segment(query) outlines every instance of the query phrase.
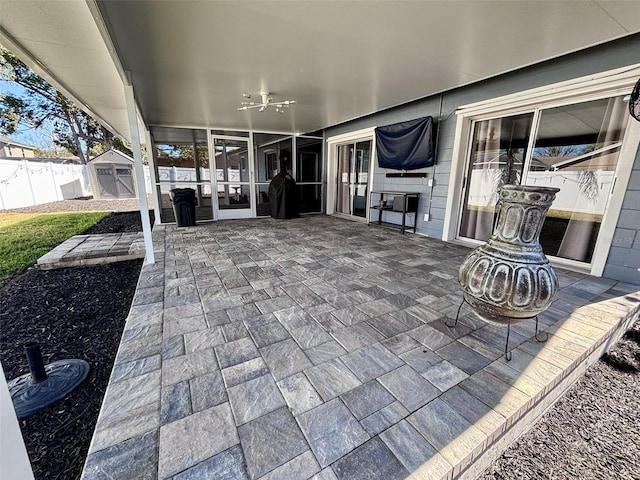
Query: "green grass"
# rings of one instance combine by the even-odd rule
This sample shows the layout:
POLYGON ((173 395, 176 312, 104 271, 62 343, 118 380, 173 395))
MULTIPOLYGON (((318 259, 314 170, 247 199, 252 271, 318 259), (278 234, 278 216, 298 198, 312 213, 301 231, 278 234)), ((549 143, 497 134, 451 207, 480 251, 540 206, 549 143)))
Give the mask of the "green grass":
POLYGON ((0 281, 35 264, 38 258, 54 248, 61 243, 74 235, 81 234, 104 218, 108 216, 111 212, 92 212, 88 213, 75 213, 41 214, 37 215, 8 213, 0 214, 0 281))
POLYGON ((0 213, 0 230, 10 225, 21 222, 30 218, 32 218, 41 215, 38 214, 14 213, 0 213))

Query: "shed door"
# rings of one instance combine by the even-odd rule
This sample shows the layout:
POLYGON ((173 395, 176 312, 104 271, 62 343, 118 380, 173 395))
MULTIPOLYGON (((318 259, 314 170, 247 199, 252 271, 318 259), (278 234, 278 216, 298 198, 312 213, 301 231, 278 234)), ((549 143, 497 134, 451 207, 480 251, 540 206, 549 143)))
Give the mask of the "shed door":
POLYGON ((134 198, 136 197, 133 179, 132 168, 130 165, 122 164, 114 164, 115 172, 115 176, 118 193, 118 198, 134 198))
POLYGON ((96 167, 97 176, 100 193, 100 198, 118 198, 118 189, 114 173, 114 169, 112 164, 102 164, 96 167))

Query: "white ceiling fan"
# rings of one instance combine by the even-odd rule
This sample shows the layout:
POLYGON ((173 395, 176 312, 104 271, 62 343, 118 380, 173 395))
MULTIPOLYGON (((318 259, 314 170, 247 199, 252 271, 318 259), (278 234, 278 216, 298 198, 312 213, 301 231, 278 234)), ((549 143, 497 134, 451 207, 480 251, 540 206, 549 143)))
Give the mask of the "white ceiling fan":
MULTIPOLYGON (((241 106, 238 107, 238 111, 242 111, 257 108, 259 112, 262 112, 270 106, 274 106, 277 113, 284 113, 284 109, 289 107, 291 105, 296 103, 296 100, 277 101, 273 101, 270 93, 266 92, 260 92, 262 102, 255 102, 251 100, 241 102, 241 106)), ((244 92, 243 97, 248 99, 252 98, 250 94, 244 92)))

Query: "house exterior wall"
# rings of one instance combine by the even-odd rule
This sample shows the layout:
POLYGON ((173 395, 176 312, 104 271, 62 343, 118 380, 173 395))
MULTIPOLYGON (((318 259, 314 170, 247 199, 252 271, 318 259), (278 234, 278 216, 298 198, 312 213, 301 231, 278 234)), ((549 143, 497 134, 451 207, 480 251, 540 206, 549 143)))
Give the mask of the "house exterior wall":
POLYGON ((0 141, 0 158, 35 158, 35 149, 30 147, 14 143, 11 143, 0 141))
POLYGON ((605 267, 603 276, 623 280, 633 283, 640 284, 640 230, 638 226, 640 215, 640 149, 639 147, 625 195, 619 219, 613 236, 611 249, 605 267))
POLYGON ((34 158, 35 154, 34 150, 23 147, 8 145, 7 148, 8 154, 7 152, 7 157, 28 158, 34 158))
MULTIPOLYGON (((437 135, 436 165, 419 171, 426 171, 429 177, 435 180, 433 188, 427 186, 427 179, 395 178, 386 178, 384 170, 374 167, 373 190, 387 189, 420 192, 421 196, 417 218, 417 232, 440 239, 443 233, 457 119, 455 113, 460 106, 598 73, 634 64, 640 63, 640 33, 622 39, 565 56, 471 85, 420 100, 329 128, 324 132, 327 138, 358 130, 400 122, 431 115, 437 123, 435 130, 437 135), (423 218, 428 211, 431 219, 426 223, 423 218)), ((640 155, 636 155, 632 177, 625 197, 612 248, 603 275, 613 278, 640 284, 640 273, 637 269, 640 256, 640 232, 637 222, 630 220, 640 211, 640 192, 638 187, 640 174, 640 155)), ((326 148, 324 156, 328 159, 331 153, 326 148)))

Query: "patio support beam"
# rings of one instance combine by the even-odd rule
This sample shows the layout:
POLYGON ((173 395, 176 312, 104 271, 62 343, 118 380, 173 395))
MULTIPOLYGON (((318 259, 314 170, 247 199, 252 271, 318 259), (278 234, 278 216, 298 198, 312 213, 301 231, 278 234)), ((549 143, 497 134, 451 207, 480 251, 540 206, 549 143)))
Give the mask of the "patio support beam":
POLYGON ((158 180, 156 176, 156 161, 154 153, 155 149, 152 137, 148 128, 146 128, 144 133, 145 135, 145 143, 147 147, 147 156, 152 192, 152 197, 154 202, 155 224, 157 225, 161 224, 160 201, 160 194, 157 186, 158 180))
POLYGON ((147 198, 146 185, 142 157, 140 137, 139 133, 137 115, 137 109, 132 85, 129 81, 129 85, 124 85, 124 92, 127 109, 127 113, 134 158, 134 164, 142 224, 146 255, 145 260, 147 264, 155 264, 155 259, 152 241, 150 219, 147 198))

